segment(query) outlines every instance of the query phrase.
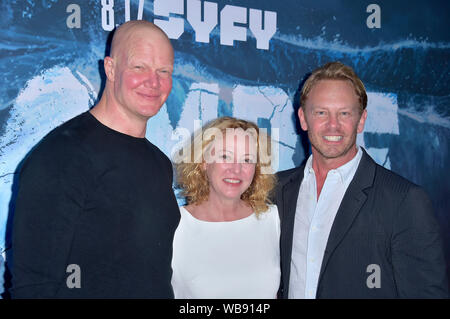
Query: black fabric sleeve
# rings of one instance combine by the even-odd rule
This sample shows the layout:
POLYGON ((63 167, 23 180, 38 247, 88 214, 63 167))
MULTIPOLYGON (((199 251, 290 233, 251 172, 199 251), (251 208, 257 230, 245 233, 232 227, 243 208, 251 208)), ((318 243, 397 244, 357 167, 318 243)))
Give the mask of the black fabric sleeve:
POLYGON ((400 298, 448 298, 448 285, 446 273, 446 267, 439 227, 434 217, 431 201, 425 192, 420 188, 416 186, 411 186, 400 206, 394 224, 394 231, 392 241, 392 260, 397 288, 400 298))
POLYGON ((14 215, 13 232, 12 236, 13 262, 12 272, 13 276, 13 285, 11 291, 12 298, 56 298, 59 287, 66 284, 66 278, 67 260, 70 253, 72 239, 76 228, 77 218, 82 210, 87 193, 87 183, 86 176, 89 164, 83 160, 83 153, 72 146, 66 141, 59 141, 55 143, 44 143, 36 148, 25 163, 22 169, 19 181, 19 188, 14 215))

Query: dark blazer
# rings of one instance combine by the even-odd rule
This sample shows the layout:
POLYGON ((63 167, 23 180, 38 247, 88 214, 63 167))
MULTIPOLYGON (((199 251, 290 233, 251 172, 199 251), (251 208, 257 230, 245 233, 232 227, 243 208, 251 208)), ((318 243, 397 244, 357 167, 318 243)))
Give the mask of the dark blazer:
MULTIPOLYGON (((316 298, 448 298, 448 285, 445 262, 439 227, 434 217, 430 200, 423 190, 416 185, 375 163, 363 149, 363 155, 355 175, 346 192, 337 213, 330 232, 324 255, 318 282, 316 298), (376 272, 368 265, 379 265, 380 287, 369 288, 367 281, 371 281, 370 276, 376 272)), ((279 298, 288 298, 294 220, 299 189, 303 178, 304 166, 277 173, 278 183, 275 193, 275 201, 279 209, 281 220, 281 263, 282 277, 279 298)))

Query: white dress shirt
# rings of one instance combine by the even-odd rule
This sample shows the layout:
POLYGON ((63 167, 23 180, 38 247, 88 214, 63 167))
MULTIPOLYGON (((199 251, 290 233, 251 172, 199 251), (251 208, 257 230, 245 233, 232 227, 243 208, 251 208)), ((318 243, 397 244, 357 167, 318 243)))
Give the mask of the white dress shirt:
POLYGON ((330 170, 327 174, 319 199, 317 201, 317 187, 315 174, 312 167, 313 155, 309 157, 304 170, 304 177, 300 187, 297 203, 294 226, 290 279, 289 282, 289 298, 297 298, 315 299, 318 281, 325 249, 332 225, 344 195, 356 171, 362 156, 362 152, 359 146, 356 156, 350 161, 336 169, 330 170))

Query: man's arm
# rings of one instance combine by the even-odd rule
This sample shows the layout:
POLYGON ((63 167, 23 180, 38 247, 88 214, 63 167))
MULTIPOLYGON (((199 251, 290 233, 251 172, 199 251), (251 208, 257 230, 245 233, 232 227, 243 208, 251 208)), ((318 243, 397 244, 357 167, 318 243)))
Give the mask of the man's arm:
POLYGON ((392 242, 392 261, 394 270, 395 280, 400 298, 448 298, 448 284, 446 272, 446 267, 439 227, 434 217, 431 202, 426 193, 420 188, 416 186, 411 186, 399 208, 397 217, 394 223, 394 232, 392 242))
POLYGON ((57 294, 59 288, 65 284, 67 261, 70 251, 77 218, 82 209, 86 194, 83 163, 79 158, 74 158, 81 153, 68 151, 69 146, 58 143, 58 145, 37 147, 25 164, 21 173, 14 217, 12 246, 13 252, 13 263, 12 267, 13 283, 11 294, 12 298, 54 298, 57 294))

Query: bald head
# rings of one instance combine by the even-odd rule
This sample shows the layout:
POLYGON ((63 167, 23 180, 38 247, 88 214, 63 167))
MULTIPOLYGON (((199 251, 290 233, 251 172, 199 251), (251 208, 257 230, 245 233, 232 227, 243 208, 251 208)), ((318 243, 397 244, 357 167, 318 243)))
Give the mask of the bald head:
POLYGON ((145 133, 146 123, 148 119, 156 114, 165 102, 172 88, 172 78, 174 59, 174 52, 169 39, 163 31, 152 23, 140 20, 127 22, 119 27, 115 32, 112 40, 110 56, 105 57, 104 66, 106 77, 105 88, 101 99, 95 108, 91 112, 106 125, 120 132, 134 136, 142 137, 145 133))
POLYGON ((128 50, 141 39, 144 38, 158 45, 161 45, 169 47, 173 58, 173 49, 169 39, 165 33, 157 26, 149 21, 141 20, 134 21, 129 21, 118 27, 114 33, 111 45, 110 57, 115 58, 119 58, 123 50, 128 50))

